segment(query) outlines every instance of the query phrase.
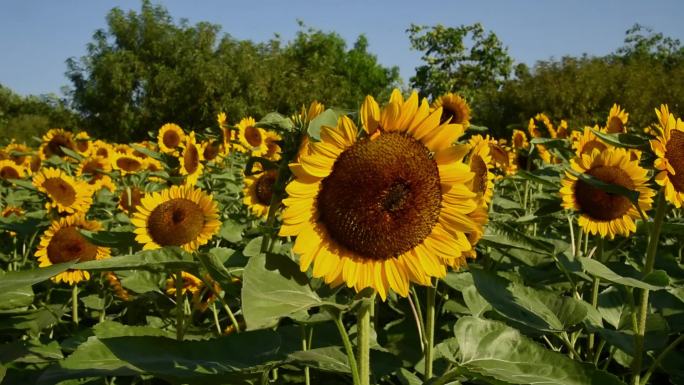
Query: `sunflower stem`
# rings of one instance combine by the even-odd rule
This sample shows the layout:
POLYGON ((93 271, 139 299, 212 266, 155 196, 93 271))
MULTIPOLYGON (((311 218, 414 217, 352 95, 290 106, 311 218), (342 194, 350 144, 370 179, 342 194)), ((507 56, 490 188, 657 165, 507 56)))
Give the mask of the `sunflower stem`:
POLYGON ((78 326, 79 322, 78 311, 78 285, 74 284, 72 288, 72 320, 74 324, 74 325, 78 326))
POLYGON ((374 302, 374 296, 370 298, 362 300, 357 313, 358 320, 357 324, 358 364, 360 385, 370 385, 370 334, 371 308, 374 302))
POLYGON ((354 385, 360 385, 359 373, 357 363, 352 345, 347 332, 342 321, 342 314, 339 310, 335 309, 334 310, 328 309, 335 323, 343 343, 345 349, 353 380, 354 385))
MULTIPOLYGON (((598 303, 598 296, 600 288, 600 278, 594 276, 592 286, 592 291, 591 304, 596 310, 598 303)), ((596 258, 599 262, 603 262, 603 255, 604 247, 603 238, 599 237, 597 240, 597 254, 596 258)), ((593 353, 594 346, 595 342, 595 333, 589 333, 588 343, 587 356, 590 357, 593 353)))
POLYGON ((425 318, 425 345, 424 358, 425 362, 424 377, 427 382, 433 375, 433 359, 434 339, 435 317, 435 302, 437 290, 437 282, 435 282, 434 286, 427 287, 426 309, 425 318))
POLYGON ((652 364, 644 375, 640 383, 642 385, 646 385, 651 376, 655 370, 660 364, 663 359, 680 343, 684 340, 684 334, 681 335, 674 341, 663 350, 656 358, 652 364))
POLYGON ((215 302, 212 302, 211 305, 213 316, 214 321, 219 337, 222 333, 222 330, 220 324, 219 318, 218 317, 218 313, 215 304, 215 302))
POLYGON ((183 327, 184 311, 183 286, 183 282, 182 273, 179 269, 176 273, 175 283, 176 289, 176 338, 179 342, 183 340, 183 327))
POLYGON ((281 159, 276 180, 273 186, 273 190, 266 223, 266 226, 271 232, 269 236, 263 236, 261 247, 260 249, 261 253, 267 253, 272 247, 274 242, 273 242, 277 234, 271 231, 275 223, 276 214, 285 191, 285 187, 284 186, 289 177, 289 164, 285 159, 281 159))
MULTIPOLYGON (((307 351, 309 346, 308 341, 307 330, 307 326, 303 324, 301 326, 300 324, 301 334, 301 339, 302 351, 307 351)), ((304 367, 305 385, 310 385, 310 369, 306 364, 304 367)))
MULTIPOLYGON (((649 299, 649 290, 644 288, 641 292, 640 302, 638 308, 637 332, 635 335, 635 353, 632 365, 632 385, 640 385, 640 376, 642 368, 642 359, 649 299)), ((655 217, 653 222, 644 266, 642 270, 642 278, 653 271, 658 244, 663 221, 666 212, 667 204, 665 200, 665 193, 661 190, 658 195, 658 199, 655 217)))

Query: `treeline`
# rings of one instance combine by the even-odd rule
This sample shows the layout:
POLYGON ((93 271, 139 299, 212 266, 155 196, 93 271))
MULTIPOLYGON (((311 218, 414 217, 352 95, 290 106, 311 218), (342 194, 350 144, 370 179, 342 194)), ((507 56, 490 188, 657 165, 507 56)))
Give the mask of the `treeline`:
POLYGON ((654 120, 653 107, 666 102, 675 114, 684 114, 684 51, 679 42, 638 25, 627 31, 625 45, 606 57, 565 57, 559 60, 541 61, 529 68, 523 64, 514 65, 502 40, 479 24, 455 27, 413 25, 406 31, 413 48, 424 53, 423 62, 406 87, 402 84, 397 67, 384 67, 369 50, 366 38, 362 34, 350 48, 340 35, 309 28, 300 23, 300 30, 292 41, 284 42, 277 36, 267 42, 257 43, 220 34, 220 26, 203 22, 192 25, 183 20, 176 23, 165 8, 144 0, 139 12, 112 9, 107 16, 107 27, 95 32, 84 57, 68 59, 66 74, 71 83, 64 100, 54 96, 22 97, 0 87, 0 131, 3 137, 26 141, 52 127, 87 130, 92 135, 114 141, 138 141, 167 122, 175 122, 188 129, 214 128, 217 111, 226 111, 231 123, 247 115, 259 117, 271 111, 289 114, 315 99, 337 108, 357 108, 367 93, 385 99, 393 87, 413 88, 432 98, 449 91, 462 93, 469 101, 473 110, 473 123, 489 127, 496 135, 507 135, 512 127, 519 126, 539 112, 544 112, 554 120, 567 119, 573 127, 603 122, 612 103, 620 103, 630 114, 630 126, 640 129, 654 120))

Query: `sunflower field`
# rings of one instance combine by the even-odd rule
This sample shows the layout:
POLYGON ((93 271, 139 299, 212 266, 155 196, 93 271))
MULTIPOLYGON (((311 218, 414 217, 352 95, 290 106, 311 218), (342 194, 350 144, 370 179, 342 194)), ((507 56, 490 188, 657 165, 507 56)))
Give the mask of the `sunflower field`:
POLYGON ((36 147, 13 142, 0 150, 0 382, 4 384, 445 384, 684 384, 684 270, 680 237, 684 232, 684 123, 664 105, 657 107, 647 128, 630 126, 628 113, 615 104, 602 125, 575 128, 539 113, 506 138, 491 137, 486 128, 472 124, 468 102, 455 93, 431 100, 395 90, 387 101, 368 96, 356 111, 327 108, 316 100, 290 117, 272 113, 260 118, 227 116, 218 110, 215 126, 194 130, 168 122, 139 143, 109 143, 79 132, 51 129, 36 147))

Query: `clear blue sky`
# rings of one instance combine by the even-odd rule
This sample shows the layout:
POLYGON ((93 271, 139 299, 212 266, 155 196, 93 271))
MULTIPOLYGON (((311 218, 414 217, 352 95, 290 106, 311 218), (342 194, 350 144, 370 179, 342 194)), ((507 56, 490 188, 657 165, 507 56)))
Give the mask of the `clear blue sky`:
MULTIPOLYGON (((327 31, 336 31, 350 43, 362 32, 369 38, 370 49, 384 66, 398 65, 405 83, 420 63, 420 53, 411 50, 405 29, 412 23, 432 25, 439 23, 449 26, 479 22, 499 36, 516 62, 532 64, 538 60, 581 54, 604 55, 622 45, 625 30, 637 22, 684 41, 684 0, 655 0, 649 1, 627 0, 515 0, 469 1, 396 0, 392 1, 366 0, 307 0, 229 1, 211 0, 191 1, 171 0, 160 2, 167 7, 174 19, 187 18, 190 22, 207 21, 221 25, 222 31, 236 38, 266 41, 278 32, 284 39, 292 39, 298 28, 296 20, 301 18, 307 25, 327 31)), ((82 56, 94 30, 105 27, 105 16, 112 7, 140 10, 139 0, 114 1, 94 0, 39 1, 35 0, 0 0, 0 83, 22 94, 60 93, 60 87, 70 84, 64 75, 67 57, 82 56)))

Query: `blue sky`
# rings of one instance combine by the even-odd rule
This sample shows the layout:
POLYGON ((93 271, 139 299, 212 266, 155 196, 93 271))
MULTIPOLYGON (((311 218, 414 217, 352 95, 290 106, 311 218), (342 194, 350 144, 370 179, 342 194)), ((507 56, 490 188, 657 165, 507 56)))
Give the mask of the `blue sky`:
MULTIPOLYGON (((370 49, 384 66, 398 65, 406 83, 420 62, 420 53, 411 50, 406 30, 411 23, 433 25, 439 23, 450 26, 481 22, 486 29, 493 30, 505 44, 515 61, 529 63, 569 55, 605 55, 622 45, 625 30, 637 22, 684 41, 684 0, 643 1, 633 0, 578 0, 574 1, 546 0, 436 1, 428 0, 408 1, 306 0, 230 1, 210 0, 192 1, 170 0, 161 2, 176 20, 186 17, 190 22, 207 21, 222 25, 222 31, 236 38, 266 41, 276 33, 286 40, 292 38, 298 29, 296 20, 301 18, 307 25, 327 31, 336 31, 351 43, 362 32, 368 37, 370 49)), ((105 27, 105 15, 113 7, 139 10, 139 0, 114 1, 92 0, 39 1, 35 0, 1 0, 0 8, 0 83, 22 94, 60 93, 60 87, 70 84, 64 75, 67 57, 82 56, 94 30, 105 27)))

